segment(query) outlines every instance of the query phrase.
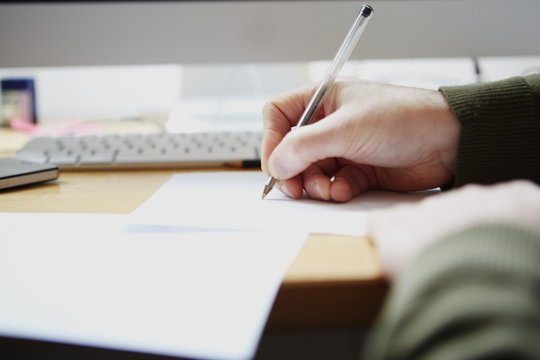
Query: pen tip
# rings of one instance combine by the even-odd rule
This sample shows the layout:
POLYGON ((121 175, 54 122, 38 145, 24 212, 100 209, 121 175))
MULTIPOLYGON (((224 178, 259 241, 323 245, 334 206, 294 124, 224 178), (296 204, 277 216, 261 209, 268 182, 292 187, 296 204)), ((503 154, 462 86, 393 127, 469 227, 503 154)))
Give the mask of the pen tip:
POLYGON ((263 201, 264 199, 270 191, 271 191, 272 187, 267 185, 266 187, 265 185, 263 192, 262 197, 263 201))
POLYGON ((276 181, 276 179, 272 177, 269 177, 267 182, 265 185, 263 192, 262 198, 263 200, 266 196, 272 189, 276 181))

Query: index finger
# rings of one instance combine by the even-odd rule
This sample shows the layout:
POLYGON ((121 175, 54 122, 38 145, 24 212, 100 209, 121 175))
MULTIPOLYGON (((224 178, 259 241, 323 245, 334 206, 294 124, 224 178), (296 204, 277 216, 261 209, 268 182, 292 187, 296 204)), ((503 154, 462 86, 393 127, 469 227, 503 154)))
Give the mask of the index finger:
POLYGON ((267 163, 271 153, 282 140, 287 133, 297 124, 301 116, 308 104, 315 90, 315 86, 307 86, 286 92, 277 96, 265 104, 262 111, 263 119, 263 136, 261 150, 261 163, 263 171, 268 173, 267 163))

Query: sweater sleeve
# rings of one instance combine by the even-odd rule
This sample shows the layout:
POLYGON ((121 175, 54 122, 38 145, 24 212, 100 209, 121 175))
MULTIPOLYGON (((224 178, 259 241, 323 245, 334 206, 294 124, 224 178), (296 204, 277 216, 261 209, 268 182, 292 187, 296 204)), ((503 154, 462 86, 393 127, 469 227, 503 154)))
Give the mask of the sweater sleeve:
POLYGON ((457 187, 469 183, 489 184, 516 179, 528 179, 540 184, 540 73, 525 77, 516 77, 501 81, 463 86, 441 87, 440 89, 460 123, 460 137, 457 150, 456 169, 453 187, 457 187))
POLYGON ((367 343, 363 359, 378 360, 420 359, 425 360, 438 359, 468 360, 479 359, 540 359, 540 266, 540 234, 513 225, 499 224, 495 225, 481 225, 450 235, 426 249, 398 280, 391 292, 382 314, 367 343))

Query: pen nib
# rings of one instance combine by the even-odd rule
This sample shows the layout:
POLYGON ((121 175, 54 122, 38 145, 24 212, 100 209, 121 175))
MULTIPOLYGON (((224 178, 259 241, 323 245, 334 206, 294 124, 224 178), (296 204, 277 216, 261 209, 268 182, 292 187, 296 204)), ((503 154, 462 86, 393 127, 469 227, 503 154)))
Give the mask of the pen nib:
POLYGON ((270 176, 266 184, 265 185, 262 196, 262 199, 264 199, 272 189, 276 181, 276 179, 270 176))
POLYGON ((263 201, 264 199, 267 195, 272 189, 272 187, 267 185, 265 185, 262 196, 263 201))

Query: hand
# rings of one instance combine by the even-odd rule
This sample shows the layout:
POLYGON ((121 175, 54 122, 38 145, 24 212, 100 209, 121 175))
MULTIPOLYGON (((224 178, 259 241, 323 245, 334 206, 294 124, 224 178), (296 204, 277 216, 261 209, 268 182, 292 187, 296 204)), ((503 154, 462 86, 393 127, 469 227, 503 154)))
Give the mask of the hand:
POLYGON ((442 94, 437 91, 395 86, 351 79, 338 79, 328 94, 315 119, 310 125, 290 131, 297 123, 315 90, 312 86, 282 94, 266 104, 263 110, 264 128, 261 159, 263 171, 279 180, 276 185, 289 197, 300 198, 304 189, 311 198, 344 202, 369 189, 381 189, 399 191, 411 191, 438 187, 449 183, 453 177, 459 125, 442 94))
POLYGON ((431 244, 445 236, 465 229, 475 224, 490 223, 507 223, 525 226, 540 232, 540 187, 530 182, 520 180, 491 186, 468 185, 462 188, 426 198, 419 203, 399 205, 388 209, 375 211, 369 214, 367 221, 367 234, 375 243, 384 266, 391 277, 396 276, 413 261, 416 255, 431 244))

